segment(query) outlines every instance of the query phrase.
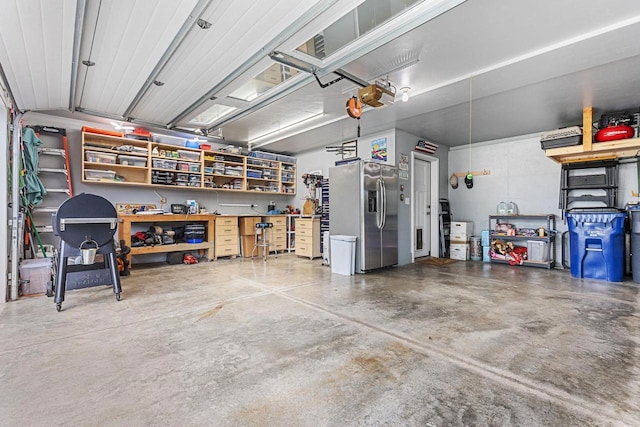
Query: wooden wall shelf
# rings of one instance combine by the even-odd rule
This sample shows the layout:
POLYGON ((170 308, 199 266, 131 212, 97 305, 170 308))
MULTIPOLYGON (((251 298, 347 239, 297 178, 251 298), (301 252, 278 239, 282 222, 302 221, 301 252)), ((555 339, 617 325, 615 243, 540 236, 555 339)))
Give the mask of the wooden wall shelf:
MULTIPOLYGON (((153 141, 142 141, 86 132, 82 132, 82 183, 165 188, 191 190, 223 191, 275 195, 296 195, 296 164, 288 161, 277 161, 278 154, 262 153, 274 157, 269 159, 211 150, 202 150, 166 144, 153 141), (177 153, 180 157, 164 157, 165 152, 177 153), (123 146, 133 147, 133 151, 121 151, 123 146), (180 169, 181 165, 190 169, 180 169)), ((296 160, 285 156, 280 156, 287 160, 296 160)))
POLYGON ((559 163, 569 163, 626 158, 639 156, 640 152, 640 138, 626 139, 608 142, 596 143, 592 143, 592 134, 593 110, 591 107, 583 109, 583 145, 546 149, 546 156, 559 163))

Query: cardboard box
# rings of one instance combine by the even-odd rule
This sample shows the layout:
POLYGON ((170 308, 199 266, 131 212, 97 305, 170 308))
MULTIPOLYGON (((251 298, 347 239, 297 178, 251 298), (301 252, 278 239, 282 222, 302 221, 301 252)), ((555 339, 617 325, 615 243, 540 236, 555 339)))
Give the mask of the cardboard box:
POLYGON ((450 258, 458 260, 465 260, 465 261, 469 259, 470 247, 469 243, 451 243, 450 248, 450 258))
POLYGON ((452 242, 455 241, 468 242, 470 237, 473 233, 473 222, 466 222, 457 221, 451 222, 450 239, 452 242))
POLYGON ((239 220, 240 236, 251 236, 255 235, 255 225, 261 221, 261 217, 257 216, 258 217, 240 217, 239 220))
POLYGON ((38 259, 26 259, 21 262, 19 268, 22 291, 22 295, 28 295, 42 293, 46 292, 47 284, 52 278, 52 258, 42 258, 38 259))

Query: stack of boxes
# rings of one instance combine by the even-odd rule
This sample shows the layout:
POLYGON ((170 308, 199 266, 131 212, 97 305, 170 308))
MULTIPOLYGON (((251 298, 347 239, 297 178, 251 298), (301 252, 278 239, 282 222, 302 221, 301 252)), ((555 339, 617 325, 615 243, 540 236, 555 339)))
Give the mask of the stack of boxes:
POLYGON ((470 239, 473 232, 473 222, 452 221, 450 227, 451 227, 450 232, 450 258, 458 260, 468 260, 470 255, 470 239))

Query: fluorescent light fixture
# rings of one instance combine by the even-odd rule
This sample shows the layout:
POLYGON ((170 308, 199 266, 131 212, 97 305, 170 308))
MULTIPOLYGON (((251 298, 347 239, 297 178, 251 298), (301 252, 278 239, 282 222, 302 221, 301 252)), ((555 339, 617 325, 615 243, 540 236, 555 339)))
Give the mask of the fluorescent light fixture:
POLYGON ((324 116, 326 113, 318 113, 300 120, 278 128, 263 134, 254 138, 249 139, 248 143, 252 144, 253 143, 259 140, 261 140, 269 136, 280 133, 287 130, 298 126, 324 116))

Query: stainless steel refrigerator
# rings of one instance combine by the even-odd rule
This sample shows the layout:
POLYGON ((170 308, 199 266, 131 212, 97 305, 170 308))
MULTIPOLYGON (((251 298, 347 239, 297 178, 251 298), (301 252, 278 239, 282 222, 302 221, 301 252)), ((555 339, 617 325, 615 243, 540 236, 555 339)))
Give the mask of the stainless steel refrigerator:
POLYGON ((373 161, 359 161, 329 168, 330 228, 330 235, 348 235, 357 236, 356 249, 355 272, 365 273, 371 270, 398 264, 398 173, 396 167, 373 161))

